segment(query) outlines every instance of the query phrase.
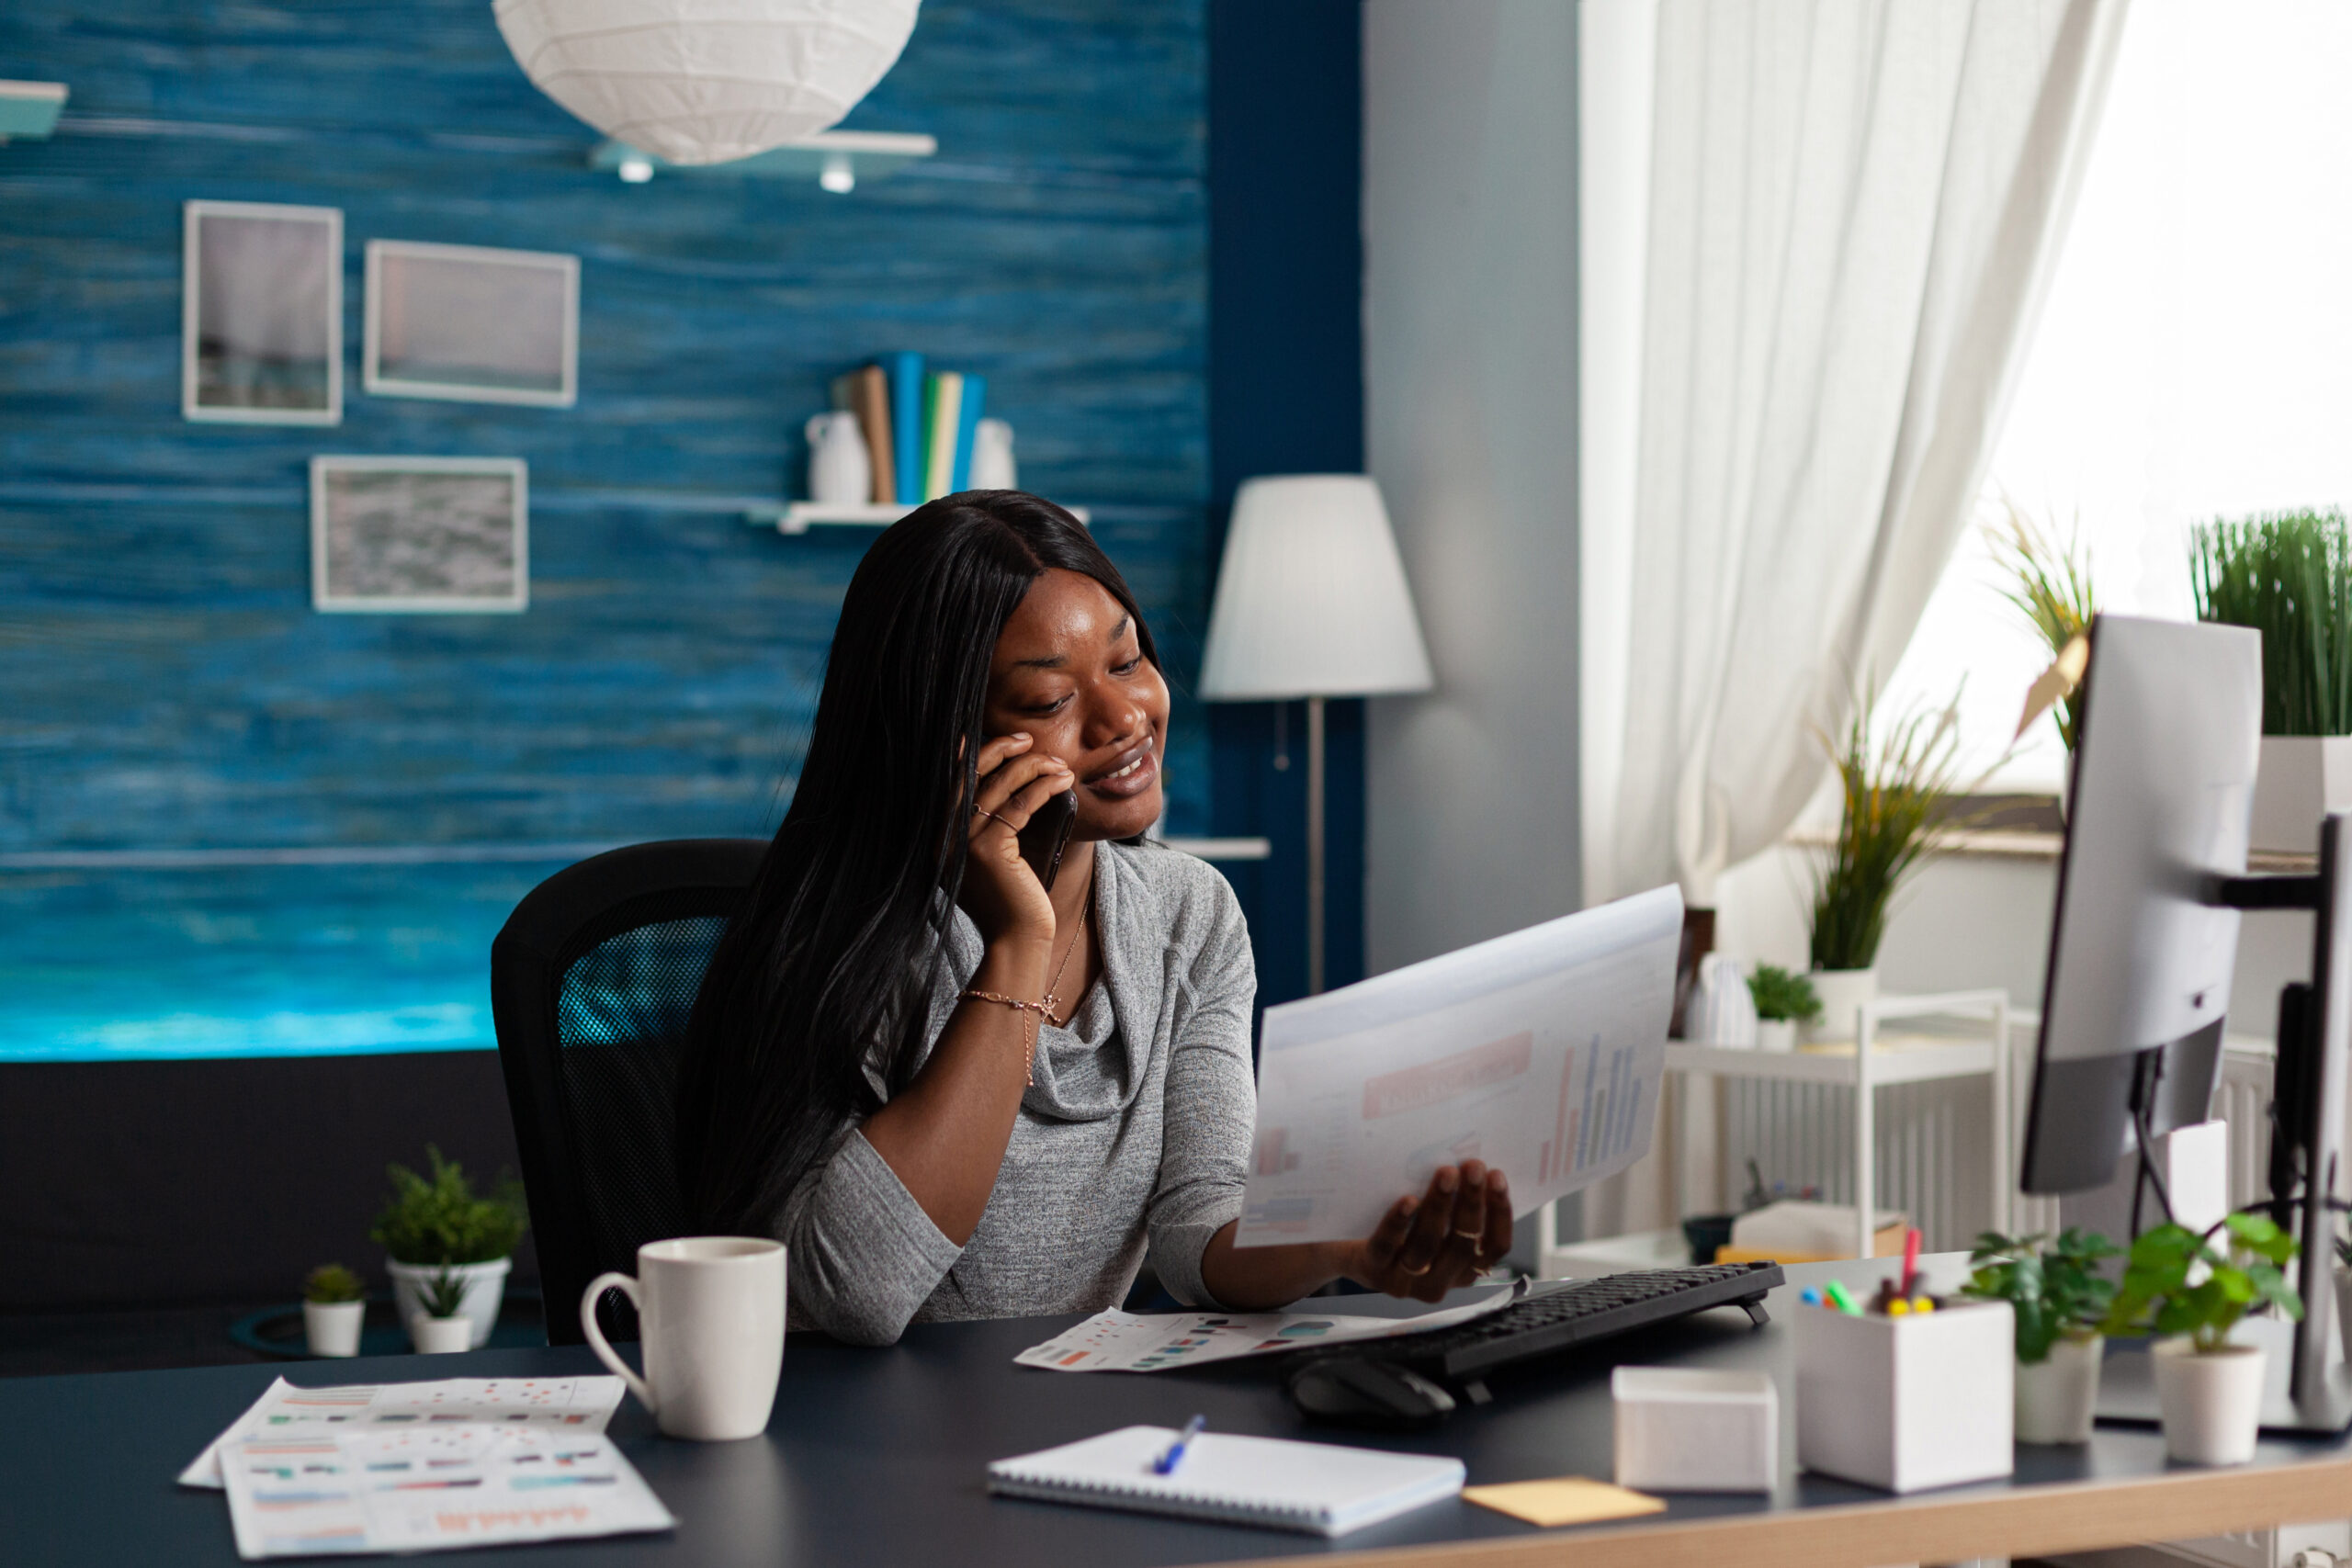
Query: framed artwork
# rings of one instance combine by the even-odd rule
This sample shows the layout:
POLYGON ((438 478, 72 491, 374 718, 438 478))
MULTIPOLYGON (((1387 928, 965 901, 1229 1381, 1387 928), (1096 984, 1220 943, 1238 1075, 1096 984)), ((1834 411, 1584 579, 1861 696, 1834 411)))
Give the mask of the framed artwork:
POLYGON ((368 394, 570 407, 576 400, 579 262, 574 255, 376 240, 366 245, 363 384, 368 394))
POLYGON ((521 459, 320 456, 311 458, 311 570, 314 609, 340 613, 517 613, 528 605, 527 468, 521 459))
POLYGON ((342 418, 342 213, 334 209, 191 199, 184 209, 183 415, 192 422, 334 425, 342 418))

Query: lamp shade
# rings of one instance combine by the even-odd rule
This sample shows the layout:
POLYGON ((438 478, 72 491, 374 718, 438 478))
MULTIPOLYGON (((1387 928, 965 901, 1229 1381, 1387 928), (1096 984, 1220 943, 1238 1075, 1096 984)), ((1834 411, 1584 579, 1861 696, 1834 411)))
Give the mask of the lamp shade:
POLYGON ((1261 477, 1245 481, 1237 494, 1206 639, 1200 694, 1211 700, 1263 700, 1406 693, 1428 690, 1434 681, 1378 486, 1368 477, 1351 475, 1261 477))
POLYGON ((853 108, 895 63, 914 26, 919 0, 495 0, 494 15, 503 37, 528 77, 546 95, 598 130, 673 164, 698 165, 744 158, 829 129, 853 108))

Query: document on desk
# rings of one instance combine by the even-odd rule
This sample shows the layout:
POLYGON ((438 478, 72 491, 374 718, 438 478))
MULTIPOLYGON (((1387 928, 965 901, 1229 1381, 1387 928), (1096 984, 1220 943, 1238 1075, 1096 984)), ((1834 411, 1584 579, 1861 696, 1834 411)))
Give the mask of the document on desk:
POLYGON ((1154 1371, 1226 1359, 1388 1337, 1450 1326, 1500 1310, 1526 1294, 1523 1280, 1460 1307, 1403 1318, 1307 1313, 1136 1314, 1115 1311, 1100 1313, 1014 1357, 1018 1364, 1070 1371, 1154 1371))
POLYGON ((1651 1147, 1683 913, 1679 890, 1668 886, 1540 925, 1320 996, 1270 1008, 1264 1017, 1252 1161, 1236 1246, 1250 1247, 1365 1237, 1399 1197, 1422 1194, 1435 1168, 1476 1157, 1507 1173, 1517 1216, 1631 1166, 1651 1147))
POLYGON ((619 1377, 601 1375, 560 1378, 454 1379, 376 1385, 300 1388, 279 1377, 245 1413, 205 1449, 179 1477, 179 1484, 217 1489, 224 1484, 218 1457, 225 1445, 250 1437, 306 1435, 379 1427, 448 1427, 470 1423, 488 1423, 592 1435, 601 1434, 619 1404, 624 1389, 619 1377))
POLYGON ((542 1426, 451 1425, 401 1425, 279 1432, 238 1438, 220 1449, 220 1461, 239 1555, 244 1559, 373 1552, 405 1552, 672 1529, 676 1522, 607 1438, 542 1426))

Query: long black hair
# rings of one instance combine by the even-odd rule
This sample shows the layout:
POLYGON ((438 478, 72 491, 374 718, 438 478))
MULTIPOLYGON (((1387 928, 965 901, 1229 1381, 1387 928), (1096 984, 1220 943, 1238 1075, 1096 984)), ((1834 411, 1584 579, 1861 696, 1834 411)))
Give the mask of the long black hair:
POLYGON ((844 1116, 869 1114, 881 1101, 862 1069, 872 1059, 891 1095, 910 1080, 925 1043, 930 993, 946 955, 942 939, 961 881, 991 658, 1001 631, 1034 583, 1050 569, 1069 570, 1098 581, 1133 617, 1144 656, 1159 665, 1155 646, 1124 579, 1084 528, 1062 508, 1023 491, 968 491, 926 503, 882 533, 852 577, 834 634, 813 729, 793 800, 741 908, 718 944, 690 1018, 678 1085, 676 1143, 682 1192, 697 1225, 738 1230, 767 1217, 831 1145, 844 1116))

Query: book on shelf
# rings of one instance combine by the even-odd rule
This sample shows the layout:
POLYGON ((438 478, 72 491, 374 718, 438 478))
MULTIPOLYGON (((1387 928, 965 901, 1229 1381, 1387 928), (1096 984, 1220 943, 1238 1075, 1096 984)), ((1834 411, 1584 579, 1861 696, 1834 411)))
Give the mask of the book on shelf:
POLYGON ((964 377, 958 372, 934 372, 927 378, 922 432, 924 457, 922 500, 931 501, 954 492, 956 438, 961 421, 964 377))
POLYGON ((881 362, 888 385, 890 420, 893 434, 894 503, 913 505, 925 499, 924 470, 925 452, 923 416, 926 400, 925 360, 922 354, 901 352, 885 355, 881 362))
POLYGON ((846 378, 848 400, 842 404, 855 412, 867 445, 873 477, 870 501, 878 505, 895 504, 898 495, 895 448, 888 377, 878 364, 867 364, 846 378))
POLYGON ((977 424, 981 418, 985 400, 986 380, 982 376, 967 372, 962 375, 961 392, 954 449, 951 493, 971 489, 972 459, 977 424))

